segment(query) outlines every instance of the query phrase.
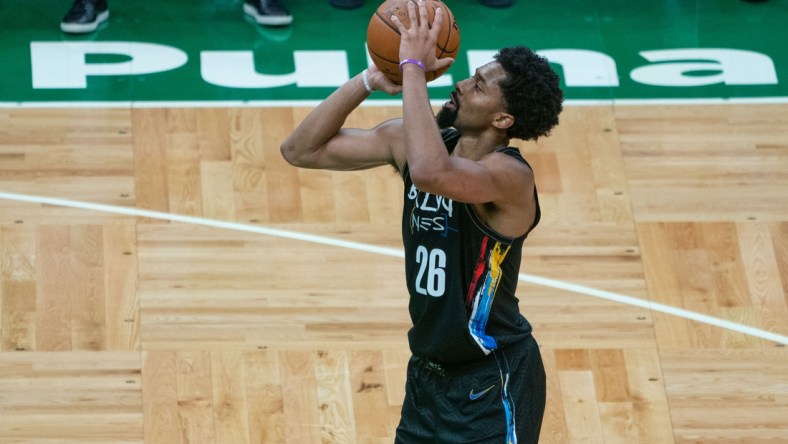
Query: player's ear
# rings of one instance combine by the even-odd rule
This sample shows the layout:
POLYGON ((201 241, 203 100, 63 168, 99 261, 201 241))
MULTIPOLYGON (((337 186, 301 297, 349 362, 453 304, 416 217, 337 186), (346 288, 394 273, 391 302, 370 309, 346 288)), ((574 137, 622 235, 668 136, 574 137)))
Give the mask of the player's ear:
POLYGON ((496 128, 503 129, 507 129, 511 127, 514 123, 514 116, 508 113, 504 112, 499 112, 494 114, 492 123, 496 128))

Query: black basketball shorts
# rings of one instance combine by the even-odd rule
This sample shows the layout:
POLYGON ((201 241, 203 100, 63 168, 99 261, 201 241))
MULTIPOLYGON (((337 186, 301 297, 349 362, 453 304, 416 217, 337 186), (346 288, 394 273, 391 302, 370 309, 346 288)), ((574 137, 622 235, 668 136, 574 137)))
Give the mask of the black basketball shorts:
POLYGON ((408 364, 405 398, 395 440, 395 444, 469 444, 473 443, 506 444, 530 444, 538 442, 545 407, 546 391, 545 371, 538 346, 532 336, 504 349, 495 351, 480 365, 470 370, 442 365, 428 359, 412 356, 408 364))

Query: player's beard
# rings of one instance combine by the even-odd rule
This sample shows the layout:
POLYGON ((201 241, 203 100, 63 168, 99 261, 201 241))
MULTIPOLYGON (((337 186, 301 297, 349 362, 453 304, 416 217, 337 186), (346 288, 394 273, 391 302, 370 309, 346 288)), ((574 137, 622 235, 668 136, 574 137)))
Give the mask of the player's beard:
POLYGON ((444 106, 438 111, 436 118, 437 125, 441 129, 452 127, 455 123, 457 116, 458 112, 457 108, 453 109, 449 109, 444 106))
POLYGON ((454 106, 448 107, 445 105, 438 111, 436 118, 436 122, 440 129, 452 127, 455 125, 458 115, 458 111, 460 107, 457 97, 457 92, 453 91, 450 95, 450 103, 454 106))

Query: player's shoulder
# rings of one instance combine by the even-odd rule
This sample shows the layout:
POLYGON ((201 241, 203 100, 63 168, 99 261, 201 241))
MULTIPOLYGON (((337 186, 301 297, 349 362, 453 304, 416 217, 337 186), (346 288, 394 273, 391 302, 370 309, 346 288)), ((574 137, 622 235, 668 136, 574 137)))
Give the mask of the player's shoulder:
POLYGON ((507 147, 492 152, 484 157, 484 162, 497 178, 506 181, 518 182, 522 184, 534 183, 534 172, 530 165, 525 159, 517 148, 507 147))

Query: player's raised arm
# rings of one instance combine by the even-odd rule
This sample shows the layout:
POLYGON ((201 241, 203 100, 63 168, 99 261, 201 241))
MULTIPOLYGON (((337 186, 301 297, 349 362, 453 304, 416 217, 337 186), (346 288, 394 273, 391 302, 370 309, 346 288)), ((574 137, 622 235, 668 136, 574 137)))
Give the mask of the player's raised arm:
POLYGON ((343 128, 347 116, 355 109, 376 89, 392 94, 400 93, 401 88, 384 77, 376 67, 372 66, 343 85, 312 111, 295 129, 280 146, 283 157, 292 165, 304 168, 343 170, 363 169, 388 164, 399 166, 392 151, 392 144, 396 142, 398 121, 385 122, 372 129, 343 128))

